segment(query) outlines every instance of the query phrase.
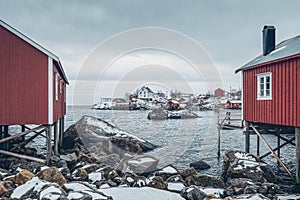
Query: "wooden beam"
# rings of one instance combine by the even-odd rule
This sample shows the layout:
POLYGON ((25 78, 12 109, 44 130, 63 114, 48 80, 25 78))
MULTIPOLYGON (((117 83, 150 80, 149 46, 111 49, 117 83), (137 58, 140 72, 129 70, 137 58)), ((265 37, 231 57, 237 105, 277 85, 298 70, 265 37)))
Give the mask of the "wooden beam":
POLYGON ((295 141, 296 145, 296 183, 299 184, 300 184, 300 129, 299 127, 295 127, 295 133, 296 143, 295 141))
POLYGON ((50 164, 52 153, 51 137, 51 125, 48 125, 46 129, 46 140, 47 154, 46 156, 47 164, 50 164))
POLYGON ((60 120, 60 133, 59 137, 60 135, 59 142, 59 146, 61 149, 63 141, 64 127, 64 118, 63 116, 60 120))
MULTIPOLYGON (((287 145, 288 144, 292 144, 288 141, 283 143, 279 146, 279 148, 281 148, 287 145)), ((259 157, 262 159, 271 154, 271 152, 267 152, 267 153, 259 157)), ((277 151, 278 147, 275 148, 274 147, 273 151, 277 151)), ((289 140, 291 141, 295 140, 295 137, 294 137, 289 140)))
POLYGON ((38 132, 34 131, 37 132, 32 136, 26 140, 22 142, 16 146, 11 149, 11 151, 13 151, 21 147, 23 147, 34 139, 38 136, 42 134, 45 130, 44 128, 43 130, 42 130, 38 132))
POLYGON ((19 154, 7 151, 1 150, 0 149, 0 154, 1 154, 17 157, 23 159, 34 161, 43 163, 47 163, 46 162, 45 160, 33 157, 19 154))
POLYGON ((40 129, 44 127, 45 126, 41 125, 37 127, 30 130, 25 131, 18 134, 6 137, 0 140, 0 143, 3 143, 17 138, 22 137, 22 136, 30 133, 40 129))
MULTIPOLYGON (((273 151, 271 147, 264 138, 255 127, 251 124, 250 125, 250 126, 254 131, 260 138, 267 147, 272 154, 279 163, 288 174, 291 178, 295 180, 295 179, 291 173, 284 164, 274 151, 273 151)), ((299 132, 299 140, 300 138, 300 130, 299 132)), ((299 156, 300 156, 300 147, 299 149, 299 156)), ((300 161, 300 157, 299 157, 299 161, 300 161)), ((300 145, 300 142, 299 143, 300 145)))
POLYGON ((245 132, 245 152, 248 153, 250 152, 250 135, 249 126, 249 122, 246 121, 245 124, 246 129, 245 132))
POLYGON ((54 125, 54 155, 58 155, 58 151, 59 139, 58 122, 55 122, 54 125))
POLYGON ((257 156, 261 155, 260 154, 260 139, 258 135, 257 136, 257 156))
POLYGON ((0 125, 0 139, 4 138, 3 137, 3 131, 2 133, 3 129, 3 127, 4 126, 0 125))
MULTIPOLYGON (((3 140, 9 136, 9 127, 10 126, 6 125, 4 127, 4 139, 1 140, 3 140)), ((4 149, 7 150, 9 149, 9 144, 6 142, 4 145, 4 149)))
MULTIPOLYGON (((21 125, 21 132, 27 131, 25 129, 25 125, 21 125)), ((23 141, 25 141, 25 135, 23 135, 22 138, 23 141)))

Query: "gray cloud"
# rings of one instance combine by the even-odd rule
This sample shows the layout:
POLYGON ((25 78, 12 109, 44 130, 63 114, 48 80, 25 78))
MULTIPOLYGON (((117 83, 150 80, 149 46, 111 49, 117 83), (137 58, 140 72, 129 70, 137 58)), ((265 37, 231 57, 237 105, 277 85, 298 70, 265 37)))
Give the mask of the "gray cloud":
POLYGON ((221 74, 226 87, 239 85, 239 76, 234 74, 234 70, 261 52, 261 30, 264 24, 274 24, 277 29, 277 42, 285 39, 300 34, 300 28, 297 24, 300 20, 300 15, 298 11, 300 4, 298 0, 285 1, 275 0, 264 0, 243 1, 237 0, 215 1, 190 1, 172 0, 155 1, 137 0, 119 1, 115 0, 93 1, 82 1, 78 0, 70 1, 55 0, 51 1, 26 0, 22 1, 16 0, 0 0, 0 18, 39 43, 60 57, 70 80, 75 79, 79 70, 91 51, 100 43, 111 36, 120 32, 134 28, 147 27, 159 27, 173 29, 188 35, 204 47, 216 65, 221 74))

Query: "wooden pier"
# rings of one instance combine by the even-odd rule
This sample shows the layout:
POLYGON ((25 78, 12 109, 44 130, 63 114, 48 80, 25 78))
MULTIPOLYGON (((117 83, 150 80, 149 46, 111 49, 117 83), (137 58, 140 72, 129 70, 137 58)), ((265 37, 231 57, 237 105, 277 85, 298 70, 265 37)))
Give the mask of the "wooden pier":
POLYGON ((10 126, 7 125, 3 126, 0 125, 0 154, 17 157, 23 159, 39 162, 47 164, 51 161, 51 156, 55 155, 59 155, 59 150, 61 146, 63 138, 64 126, 64 117, 59 120, 52 125, 40 125, 34 128, 29 128, 31 127, 25 125, 21 125, 21 133, 15 133, 11 134, 9 130, 10 126), (46 144, 45 142, 46 150, 46 159, 37 158, 30 156, 17 153, 17 150, 24 148, 28 144, 38 137, 42 137, 46 139, 46 144), (30 133, 35 133, 31 136, 26 138, 30 133), (54 139, 52 139, 52 131, 54 134, 54 139), (17 140, 21 142, 12 142, 17 140))

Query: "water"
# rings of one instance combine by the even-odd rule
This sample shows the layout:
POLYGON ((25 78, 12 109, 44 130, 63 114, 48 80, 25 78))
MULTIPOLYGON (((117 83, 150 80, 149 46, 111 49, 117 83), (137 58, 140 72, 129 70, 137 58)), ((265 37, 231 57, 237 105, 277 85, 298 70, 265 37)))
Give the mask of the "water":
MULTIPOLYGON (((158 157, 160 167, 170 164, 172 164, 179 169, 187 168, 191 162, 203 160, 210 164, 211 168, 201 172, 207 174, 220 177, 222 165, 222 157, 226 150, 231 149, 245 151, 243 129, 229 130, 221 130, 221 158, 218 160, 217 151, 217 129, 216 125, 217 119, 217 114, 213 111, 201 111, 197 113, 201 118, 194 119, 153 121, 146 118, 149 111, 131 111, 109 110, 94 110, 86 106, 67 107, 67 114, 65 119, 66 128, 80 119, 84 115, 90 115, 107 121, 127 132, 136 135, 160 147, 146 154, 158 157)), ((287 146, 281 149, 282 160, 288 167, 291 171, 295 172, 295 147, 287 146)), ((270 135, 263 135, 272 147, 277 145, 277 137, 270 135)), ((280 170, 274 158, 271 155, 265 158, 265 161, 273 166, 275 170, 280 170)), ((251 153, 256 154, 256 136, 251 136, 251 153)), ((261 141, 260 147, 261 154, 269 151, 267 149, 261 141)))

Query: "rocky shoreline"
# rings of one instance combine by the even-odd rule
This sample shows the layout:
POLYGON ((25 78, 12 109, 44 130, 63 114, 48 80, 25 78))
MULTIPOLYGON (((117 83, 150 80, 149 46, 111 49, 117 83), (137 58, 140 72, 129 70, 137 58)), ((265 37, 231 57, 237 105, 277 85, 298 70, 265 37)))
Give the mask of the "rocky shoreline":
MULTIPOLYGON (((147 199, 185 199, 189 200, 204 199, 299 199, 300 195, 286 194, 279 184, 275 174, 270 166, 255 156, 243 152, 230 150, 226 152, 223 158, 222 177, 218 178, 199 173, 209 167, 206 163, 200 162, 192 163, 190 168, 178 171, 174 166, 170 165, 157 169, 158 159, 142 154, 157 147, 144 140, 120 130, 104 121, 89 116, 85 116, 66 131, 63 149, 59 157, 52 157, 52 161, 49 166, 39 163, 2 156, 0 166, 0 199, 126 199, 134 199, 147 194, 147 199)), ((28 152, 37 153, 28 148, 28 152)))

